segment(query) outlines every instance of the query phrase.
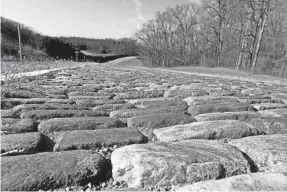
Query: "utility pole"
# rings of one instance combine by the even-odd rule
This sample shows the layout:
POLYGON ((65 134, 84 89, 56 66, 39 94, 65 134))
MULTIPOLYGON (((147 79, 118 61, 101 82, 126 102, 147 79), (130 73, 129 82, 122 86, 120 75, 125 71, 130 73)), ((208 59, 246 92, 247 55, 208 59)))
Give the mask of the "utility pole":
POLYGON ((19 45, 19 50, 21 63, 23 64, 22 52, 21 41, 20 27, 20 25, 18 25, 18 31, 19 45))

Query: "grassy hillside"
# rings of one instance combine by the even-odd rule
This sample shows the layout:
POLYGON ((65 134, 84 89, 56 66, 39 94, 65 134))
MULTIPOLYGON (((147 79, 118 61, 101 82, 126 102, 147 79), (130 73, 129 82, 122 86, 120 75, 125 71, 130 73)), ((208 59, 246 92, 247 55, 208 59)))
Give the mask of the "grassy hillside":
POLYGON ((19 48, 18 41, 18 35, 17 26, 20 25, 21 31, 21 35, 22 45, 23 55, 27 59, 35 60, 40 59, 46 58, 47 54, 40 49, 41 45, 41 42, 44 37, 44 36, 36 32, 32 29, 24 25, 5 18, 1 17, 1 54, 2 60, 14 60, 18 58, 19 56, 18 52, 19 48))
POLYGON ((89 50, 95 53, 109 53, 125 55, 137 55, 137 45, 135 41, 131 39, 126 38, 117 40, 111 39, 96 39, 77 37, 50 37, 36 32, 31 28, 24 25, 20 23, 1 17, 1 57, 3 61, 19 60, 19 54, 18 35, 17 26, 20 25, 21 31, 21 35, 23 55, 26 60, 46 60, 46 58, 50 57, 67 59, 68 58, 74 57, 74 52, 76 48, 82 50, 89 50))

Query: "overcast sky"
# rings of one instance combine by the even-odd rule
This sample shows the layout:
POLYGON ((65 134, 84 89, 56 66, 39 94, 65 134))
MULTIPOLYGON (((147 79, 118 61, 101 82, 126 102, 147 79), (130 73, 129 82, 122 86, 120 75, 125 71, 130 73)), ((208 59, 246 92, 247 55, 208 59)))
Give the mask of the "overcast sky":
POLYGON ((129 37, 147 20, 152 19, 157 11, 163 11, 168 6, 174 7, 177 4, 186 4, 195 0, 1 0, 2 6, 1 5, 2 16, 24 24, 45 35, 56 36, 74 36, 96 38, 114 38, 129 37))

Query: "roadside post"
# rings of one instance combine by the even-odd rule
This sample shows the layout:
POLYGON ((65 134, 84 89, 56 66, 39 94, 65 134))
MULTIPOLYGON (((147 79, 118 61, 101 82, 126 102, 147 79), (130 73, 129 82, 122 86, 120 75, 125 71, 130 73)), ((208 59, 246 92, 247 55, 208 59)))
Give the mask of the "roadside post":
POLYGON ((19 51, 21 63, 23 64, 22 52, 21 41, 20 27, 20 25, 18 25, 18 32, 19 46, 19 51))

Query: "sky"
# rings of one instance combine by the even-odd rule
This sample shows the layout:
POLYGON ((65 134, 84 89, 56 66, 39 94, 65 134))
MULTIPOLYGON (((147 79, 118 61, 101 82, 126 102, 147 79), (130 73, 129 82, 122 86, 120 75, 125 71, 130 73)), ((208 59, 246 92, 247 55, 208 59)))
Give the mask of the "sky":
POLYGON ((36 31, 45 35, 56 36, 72 36, 92 38, 115 38, 130 37, 141 27, 143 23, 150 19, 154 18, 156 11, 164 11, 167 6, 173 7, 177 4, 184 4, 192 2, 197 0, 1 0, 1 16, 24 24, 32 28, 36 31))

